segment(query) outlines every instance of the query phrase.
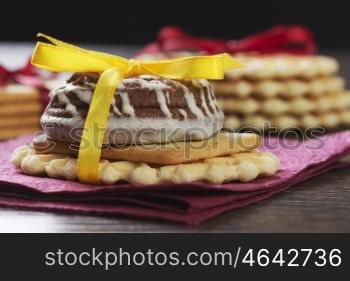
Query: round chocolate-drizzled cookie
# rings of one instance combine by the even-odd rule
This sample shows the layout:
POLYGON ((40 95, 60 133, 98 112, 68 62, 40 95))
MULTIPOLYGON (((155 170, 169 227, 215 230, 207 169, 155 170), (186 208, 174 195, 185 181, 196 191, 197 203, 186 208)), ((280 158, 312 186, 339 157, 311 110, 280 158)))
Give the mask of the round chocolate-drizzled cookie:
MULTIPOLYGON (((157 143, 176 141, 199 140, 208 138, 222 129, 224 115, 218 107, 213 91, 207 80, 172 80, 154 76, 142 75, 122 80, 114 96, 110 109, 104 143, 114 144, 157 143)), ((50 95, 50 101, 41 119, 41 124, 48 137, 55 140, 70 142, 80 140, 89 106, 99 75, 88 73, 76 73, 69 79, 65 85, 52 91, 50 95)))

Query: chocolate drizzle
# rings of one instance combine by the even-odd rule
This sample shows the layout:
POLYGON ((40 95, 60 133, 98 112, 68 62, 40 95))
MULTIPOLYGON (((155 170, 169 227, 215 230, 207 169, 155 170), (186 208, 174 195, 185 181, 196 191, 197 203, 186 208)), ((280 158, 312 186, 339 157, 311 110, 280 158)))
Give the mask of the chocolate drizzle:
MULTIPOLYGON (((205 80, 171 80, 153 76, 145 75, 124 79, 120 84, 115 95, 110 108, 109 127, 112 131, 121 124, 120 120, 129 119, 130 128, 135 129, 131 122, 135 122, 140 123, 140 120, 153 120, 155 121, 152 129, 159 130, 158 120, 167 125, 164 121, 179 121, 181 126, 183 122, 191 122, 200 126, 204 122, 206 127, 209 123, 214 122, 218 123, 220 128, 214 131, 220 130, 223 122, 223 114, 218 107, 210 84, 205 80)), ((44 128, 47 124, 70 128, 81 127, 86 117, 90 101, 99 76, 98 74, 92 73, 76 73, 68 80, 66 85, 55 90, 51 94, 51 100, 41 120, 44 128)), ((63 139, 70 139, 64 135, 63 139)), ((174 124, 169 125, 173 128, 174 124)))

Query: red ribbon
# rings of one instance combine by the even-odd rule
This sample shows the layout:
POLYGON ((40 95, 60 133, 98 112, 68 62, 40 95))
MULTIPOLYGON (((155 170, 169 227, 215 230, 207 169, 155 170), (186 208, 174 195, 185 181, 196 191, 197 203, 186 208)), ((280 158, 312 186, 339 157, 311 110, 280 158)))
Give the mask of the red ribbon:
POLYGON ((296 26, 276 26, 266 31, 256 34, 247 37, 239 40, 230 40, 226 41, 222 40, 201 38, 190 35, 178 27, 174 27, 170 26, 162 28, 159 32, 157 38, 157 42, 150 43, 138 53, 138 55, 150 53, 169 52, 179 50, 189 50, 203 52, 207 54, 213 54, 226 52, 231 54, 245 52, 253 52, 261 54, 266 54, 285 53, 301 55, 314 54, 316 51, 316 44, 312 34, 306 27, 294 25, 296 26))
MULTIPOLYGON (((22 67, 16 70, 12 71, 9 70, 3 66, 0 65, 0 86, 4 86, 8 84, 22 84, 31 86, 39 90, 41 94, 41 101, 45 106, 48 101, 48 94, 49 90, 43 81, 43 73, 38 69, 32 65, 29 59, 28 62, 22 67)), ((57 74, 54 73, 50 73, 48 78, 53 77, 57 74)))

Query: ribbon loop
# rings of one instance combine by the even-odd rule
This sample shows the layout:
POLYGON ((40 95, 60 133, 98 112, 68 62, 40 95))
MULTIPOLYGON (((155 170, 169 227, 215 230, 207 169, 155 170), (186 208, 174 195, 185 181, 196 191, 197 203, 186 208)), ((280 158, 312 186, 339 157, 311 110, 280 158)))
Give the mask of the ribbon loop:
POLYGON ((129 76, 135 75, 136 74, 141 73, 141 64, 142 62, 132 59, 131 58, 128 62, 128 65, 125 73, 129 76))
POLYGON ((134 60, 108 54, 87 50, 61 41, 49 36, 42 34, 37 34, 50 41, 53 45, 38 42, 32 57, 32 64, 40 68, 48 70, 61 72, 65 71, 70 72, 95 72, 102 73, 97 83, 85 122, 78 157, 78 176, 80 181, 90 183, 98 183, 100 155, 106 129, 110 106, 120 81, 126 76, 145 74, 151 74, 171 79, 222 79, 226 69, 239 67, 242 65, 230 56, 226 54, 211 56, 200 56, 181 58, 169 60, 145 62, 134 60))

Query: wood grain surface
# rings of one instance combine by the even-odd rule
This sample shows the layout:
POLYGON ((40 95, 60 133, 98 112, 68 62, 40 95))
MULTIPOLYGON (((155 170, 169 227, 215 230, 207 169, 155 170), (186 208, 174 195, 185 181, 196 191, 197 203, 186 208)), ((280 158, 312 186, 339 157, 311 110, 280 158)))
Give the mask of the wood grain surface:
POLYGON ((350 232, 350 167, 328 172, 328 173, 292 187, 287 191, 259 203, 240 209, 231 211, 212 219, 197 226, 190 226, 163 222, 152 220, 146 220, 122 217, 118 218, 74 215, 4 209, 0 209, 0 232, 350 232))

